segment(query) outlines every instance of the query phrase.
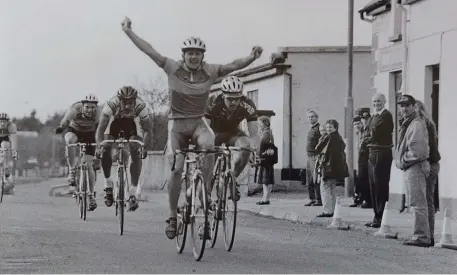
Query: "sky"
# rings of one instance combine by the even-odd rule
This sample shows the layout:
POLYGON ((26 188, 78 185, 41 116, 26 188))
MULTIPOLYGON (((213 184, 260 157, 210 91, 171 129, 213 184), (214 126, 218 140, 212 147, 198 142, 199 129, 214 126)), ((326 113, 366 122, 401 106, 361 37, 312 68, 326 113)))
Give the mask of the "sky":
MULTIPOLYGON (((113 96, 122 85, 143 86, 159 78, 165 79, 165 74, 148 57, 138 50, 122 31, 120 22, 127 16, 131 19, 133 30, 163 55, 175 59, 181 58, 180 45, 184 39, 190 36, 202 37, 207 46, 206 60, 212 63, 227 63, 237 58, 249 55, 254 45, 261 45, 264 49, 262 57, 250 66, 255 66, 268 62, 270 54, 285 46, 347 46, 348 0, 187 0, 0 0, 0 112, 7 112, 12 116, 28 115, 35 107, 39 118, 43 119, 57 111, 65 110, 71 104, 83 98, 85 94, 94 93, 103 101, 113 96)), ((371 45, 371 24, 360 20, 357 11, 370 0, 355 0, 354 33, 354 45, 371 45)))

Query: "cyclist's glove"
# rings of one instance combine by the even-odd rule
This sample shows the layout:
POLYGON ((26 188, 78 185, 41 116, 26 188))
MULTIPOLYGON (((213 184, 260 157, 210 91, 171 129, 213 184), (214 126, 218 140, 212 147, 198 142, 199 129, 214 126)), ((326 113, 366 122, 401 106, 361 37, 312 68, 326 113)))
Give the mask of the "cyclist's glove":
POLYGON ((141 150, 140 151, 141 157, 142 159, 146 159, 147 155, 147 150, 145 149, 141 150))

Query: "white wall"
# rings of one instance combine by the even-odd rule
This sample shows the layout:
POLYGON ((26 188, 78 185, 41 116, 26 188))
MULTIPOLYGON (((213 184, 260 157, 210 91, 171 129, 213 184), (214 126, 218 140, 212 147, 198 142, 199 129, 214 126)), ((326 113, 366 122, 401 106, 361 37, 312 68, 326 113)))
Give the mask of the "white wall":
MULTIPOLYGON (((430 92, 426 86, 426 67, 431 65, 440 64, 440 75, 439 122, 440 126, 439 133, 439 148, 442 156, 440 176, 440 197, 450 198, 457 198, 457 191, 453 171, 457 166, 457 147, 455 143, 455 127, 446 127, 450 125, 456 125, 455 120, 450 114, 454 113, 457 96, 456 92, 457 82, 456 74, 457 70, 457 18, 455 14, 457 7, 457 0, 442 0, 438 1, 422 0, 407 7, 409 20, 407 37, 408 41, 408 48, 407 93, 424 102, 430 113, 431 109, 430 92)), ((376 51, 376 59, 378 72, 375 76, 374 83, 376 90, 385 94, 388 98, 388 108, 395 116, 395 100, 389 75, 390 71, 401 70, 403 52, 401 42, 393 43, 388 41, 391 25, 390 17, 392 13, 386 13, 377 17, 373 25, 373 35, 378 35, 378 47, 376 51)), ((402 193, 403 174, 393 165, 391 177, 390 193, 402 193)))
MULTIPOLYGON (((329 119, 336 119, 340 125, 339 133, 344 137, 345 100, 347 93, 347 73, 348 63, 347 54, 343 52, 337 53, 288 53, 287 63, 293 66, 287 71, 292 74, 293 134, 292 144, 293 148, 293 168, 301 168, 305 166, 306 152, 305 153, 306 140, 310 125, 307 119, 307 110, 316 110, 319 114, 319 121, 322 123, 329 119)), ((354 109, 362 107, 369 107, 372 95, 371 89, 372 61, 371 54, 367 52, 365 53, 354 53, 353 91, 354 105, 354 109)))
POLYGON ((253 82, 247 83, 244 86, 245 91, 258 90, 258 103, 257 108, 261 110, 271 110, 276 114, 271 119, 271 128, 273 132, 275 143, 278 148, 278 155, 280 156, 276 168, 282 168, 287 165, 287 156, 283 155, 288 153, 285 142, 286 138, 284 136, 285 119, 284 110, 284 92, 285 78, 282 74, 274 77, 268 78, 253 82))

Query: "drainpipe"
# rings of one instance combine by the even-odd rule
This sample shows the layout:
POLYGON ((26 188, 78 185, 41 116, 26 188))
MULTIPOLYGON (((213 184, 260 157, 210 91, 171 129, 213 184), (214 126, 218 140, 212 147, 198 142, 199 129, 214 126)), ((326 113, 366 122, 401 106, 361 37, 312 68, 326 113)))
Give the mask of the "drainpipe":
POLYGON ((286 72, 284 75, 288 76, 289 80, 289 100, 288 104, 289 110, 289 168, 289 181, 291 180, 293 164, 292 166, 292 154, 293 150, 292 141, 292 133, 293 135, 292 127, 293 123, 292 122, 292 76, 291 74, 286 72))
POLYGON ((401 90, 402 94, 407 94, 407 73, 408 51, 408 38, 407 31, 408 15, 408 11, 404 6, 400 5, 400 9, 402 10, 402 43, 403 51, 402 72, 402 81, 401 90))

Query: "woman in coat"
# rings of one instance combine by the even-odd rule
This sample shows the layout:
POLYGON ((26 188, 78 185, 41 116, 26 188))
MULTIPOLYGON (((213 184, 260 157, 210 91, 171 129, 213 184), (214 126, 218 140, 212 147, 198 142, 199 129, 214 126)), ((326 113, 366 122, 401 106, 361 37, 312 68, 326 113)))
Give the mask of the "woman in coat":
POLYGON ((274 145, 274 141, 272 132, 270 128, 270 119, 264 115, 259 118, 260 147, 259 148, 260 163, 259 180, 258 184, 262 184, 263 188, 263 197, 261 201, 257 202, 258 205, 266 205, 271 204, 269 200, 272 187, 274 183, 274 160, 276 152, 272 149, 271 150, 271 145, 274 145))
POLYGON ((336 197, 335 190, 337 181, 343 180, 349 176, 345 153, 345 143, 338 131, 339 123, 335 120, 331 119, 326 122, 327 135, 320 141, 316 147, 316 151, 320 152, 319 159, 321 178, 321 182, 320 187, 323 206, 323 212, 316 217, 332 217, 336 202, 336 197))

